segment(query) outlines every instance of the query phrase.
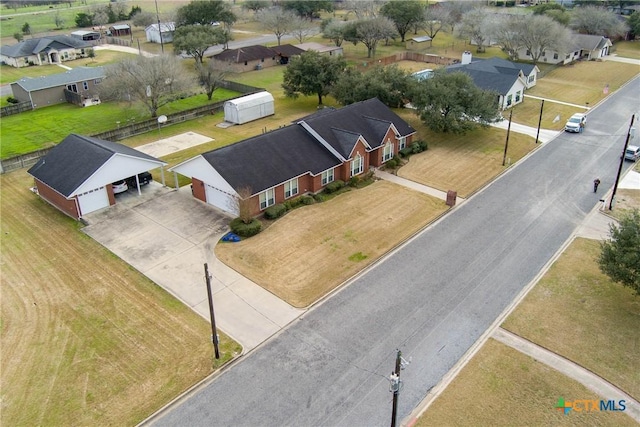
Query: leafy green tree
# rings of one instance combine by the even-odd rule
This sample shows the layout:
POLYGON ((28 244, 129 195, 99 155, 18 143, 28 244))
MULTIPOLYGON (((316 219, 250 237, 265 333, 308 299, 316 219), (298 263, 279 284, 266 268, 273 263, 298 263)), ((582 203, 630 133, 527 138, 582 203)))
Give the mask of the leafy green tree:
POLYGON ((85 27, 89 27, 93 25, 93 15, 82 12, 79 12, 81 13, 76 14, 75 21, 77 27, 81 28, 85 27))
POLYGON ((21 30, 24 35, 29 35, 31 34, 31 30, 30 25, 28 22, 25 22, 22 27, 21 30))
POLYGON ((393 22, 402 42, 404 42, 406 33, 417 24, 424 21, 424 8, 423 3, 416 0, 391 0, 391 1, 383 5, 380 10, 381 14, 389 19, 393 22))
POLYGON ((210 25, 215 22, 222 22, 229 27, 236 22, 237 18, 230 8, 229 4, 222 0, 195 0, 181 7, 177 11, 176 22, 176 26, 194 25, 198 24, 203 25, 210 25))
POLYGON ((65 22, 61 15, 59 11, 57 11, 54 17, 54 22, 56 30, 57 29, 62 29, 64 25, 64 21, 65 22))
POLYGON ((23 34, 19 32, 15 32, 13 36, 18 42, 22 42, 24 38, 23 34))
POLYGON ((610 239, 601 243, 601 252, 599 260, 599 266, 602 272, 608 276, 614 281, 622 284, 634 290, 640 296, 640 212, 636 209, 631 212, 623 216, 618 225, 610 224, 610 239))
POLYGON ((253 11, 254 13, 259 11, 262 9, 268 8, 270 3, 268 1, 264 0, 247 0, 242 4, 242 8, 244 9, 253 11))
POLYGON ((317 17, 320 11, 332 12, 334 9, 332 0, 315 0, 311 1, 307 0, 281 0, 280 3, 285 10, 291 10, 298 14, 299 16, 310 20, 317 17))
POLYGON ((300 94, 307 96, 317 94, 319 105, 322 105, 323 96, 328 95, 341 74, 343 73, 346 66, 346 62, 342 56, 333 56, 323 55, 315 51, 310 50, 292 58, 284 72, 282 85, 287 96, 295 98, 300 94))
POLYGON ((462 72, 455 72, 449 73, 443 70, 436 71, 433 77, 419 81, 415 87, 411 98, 411 102, 420 118, 431 130, 438 132, 465 133, 479 126, 485 127, 500 117, 500 110, 497 101, 498 97, 497 93, 482 90, 476 86, 468 75, 462 72))
POLYGON ((346 105, 376 97, 387 106, 394 108, 400 108, 405 104, 414 90, 417 80, 411 76, 410 72, 400 69, 396 64, 386 67, 376 67, 364 73, 352 68, 347 69, 339 78, 332 90, 331 93, 336 100, 342 104, 346 105))
POLYGON ((344 36, 345 26, 344 22, 339 21, 332 19, 327 24, 323 30, 323 37, 331 40, 336 46, 340 47, 344 40, 344 36))
POLYGON ((640 12, 637 12, 637 11, 630 15, 630 16, 628 20, 628 24, 633 37, 635 38, 636 36, 640 35, 640 12))
POLYGON ((209 25, 189 25, 176 28, 173 39, 173 45, 175 53, 179 54, 184 51, 195 59, 196 63, 202 63, 203 57, 206 50, 213 45, 220 44, 225 42, 225 36, 223 28, 215 28, 209 25))

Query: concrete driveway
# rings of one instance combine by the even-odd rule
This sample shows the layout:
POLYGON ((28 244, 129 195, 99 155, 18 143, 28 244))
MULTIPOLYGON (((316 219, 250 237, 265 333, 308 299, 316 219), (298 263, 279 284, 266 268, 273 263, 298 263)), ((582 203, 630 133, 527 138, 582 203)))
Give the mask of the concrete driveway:
POLYGON ((84 219, 89 225, 84 228, 84 232, 162 287, 209 321, 209 313, 204 273, 204 262, 209 264, 217 327, 240 343, 246 352, 257 346, 300 315, 304 311, 294 308, 215 259, 214 248, 222 235, 228 231, 229 218, 220 211, 193 198, 189 186, 176 190, 164 187, 155 181, 142 188, 142 196, 133 190, 116 196, 116 205, 87 215, 84 219))

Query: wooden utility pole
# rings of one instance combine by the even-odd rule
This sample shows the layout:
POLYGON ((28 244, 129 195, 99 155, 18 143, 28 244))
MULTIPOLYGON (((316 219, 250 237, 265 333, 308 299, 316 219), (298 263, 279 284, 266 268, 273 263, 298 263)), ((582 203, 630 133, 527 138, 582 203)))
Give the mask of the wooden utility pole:
POLYGON ((631 118, 631 122, 629 128, 625 141, 624 147, 623 148, 619 166, 616 179, 614 185, 609 205, 609 210, 613 210, 612 209, 614 202, 614 198, 616 194, 618 185, 622 170, 625 159, 626 150, 630 139, 633 125, 635 117, 635 113, 631 118))
POLYGON ((218 344, 218 338, 215 320, 213 302, 210 281, 210 276, 208 270, 208 265, 206 262, 204 265, 205 275, 207 290, 209 306, 211 323, 212 333, 212 341, 214 348, 215 358, 218 359, 220 358, 218 344))
POLYGON ((505 166, 507 153, 508 143, 510 131, 511 122, 512 120, 512 116, 513 110, 510 111, 509 121, 506 138, 502 166, 505 166))
POLYGON ((393 399, 392 414, 391 427, 395 427, 396 425, 397 414, 398 398, 399 393, 401 384, 400 379, 400 373, 402 365, 401 351, 397 349, 397 354, 395 366, 395 371, 391 374, 390 378, 391 384, 391 390, 393 393, 393 399))
POLYGON ((539 117, 538 127, 537 130, 536 139, 535 143, 537 144, 539 140, 539 136, 541 125, 542 116, 543 112, 544 102, 544 98, 541 103, 541 107, 539 117))

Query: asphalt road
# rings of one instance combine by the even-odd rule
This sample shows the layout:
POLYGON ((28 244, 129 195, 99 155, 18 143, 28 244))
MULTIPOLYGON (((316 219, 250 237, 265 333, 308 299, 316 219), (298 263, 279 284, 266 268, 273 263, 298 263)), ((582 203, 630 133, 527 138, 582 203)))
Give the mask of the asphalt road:
MULTIPOLYGON (((631 114, 638 113, 637 101, 640 97, 640 79, 636 79, 588 114, 589 122, 584 134, 562 134, 385 259, 223 373, 212 382, 179 403, 154 424, 161 426, 286 426, 380 426, 389 424, 391 416, 391 398, 388 377, 394 366, 396 348, 413 361, 402 373, 403 387, 399 399, 399 421, 405 418, 553 256, 614 182, 631 114), (592 192, 592 181, 598 175, 602 182, 598 195, 592 192)), ((379 226, 385 226, 382 212, 379 226)))

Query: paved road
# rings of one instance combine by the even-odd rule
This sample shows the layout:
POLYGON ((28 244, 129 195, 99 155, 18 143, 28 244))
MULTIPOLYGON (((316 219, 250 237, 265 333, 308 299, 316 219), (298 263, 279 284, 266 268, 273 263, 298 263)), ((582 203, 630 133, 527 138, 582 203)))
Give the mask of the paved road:
POLYGON ((528 284, 569 237, 614 181, 622 147, 632 113, 638 113, 637 101, 640 97, 640 77, 636 79, 589 113, 589 125, 583 134, 562 134, 422 233, 284 330, 156 421, 156 425, 224 426, 329 425, 360 426, 385 425, 390 421, 391 397, 387 378, 394 365, 395 351, 398 347, 412 362, 402 374, 404 386, 400 396, 399 419, 403 419, 492 323, 523 287, 528 284), (596 174, 602 181, 599 193, 593 194, 591 183, 596 174))

